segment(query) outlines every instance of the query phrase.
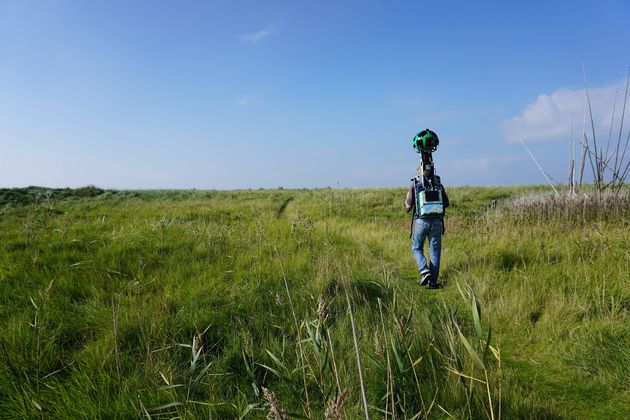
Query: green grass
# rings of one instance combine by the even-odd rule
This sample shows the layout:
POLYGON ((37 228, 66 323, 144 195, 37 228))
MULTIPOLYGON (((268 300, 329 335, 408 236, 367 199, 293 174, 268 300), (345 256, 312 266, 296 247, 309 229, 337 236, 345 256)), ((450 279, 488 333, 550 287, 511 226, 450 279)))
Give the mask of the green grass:
POLYGON ((540 193, 546 189, 538 187, 450 188, 451 204, 443 246, 442 277, 448 281, 447 288, 432 292, 420 287, 410 250, 408 217, 402 209, 405 189, 206 191, 114 191, 88 187, 77 190, 20 189, 0 191, 0 412, 7 417, 161 417, 265 418, 270 400, 289 416, 321 418, 334 412, 335 399, 342 407, 338 414, 351 419, 365 415, 349 308, 353 313, 368 408, 373 418, 389 417, 626 418, 630 415, 630 250, 630 205, 590 207, 557 202, 537 211, 511 197, 540 193))

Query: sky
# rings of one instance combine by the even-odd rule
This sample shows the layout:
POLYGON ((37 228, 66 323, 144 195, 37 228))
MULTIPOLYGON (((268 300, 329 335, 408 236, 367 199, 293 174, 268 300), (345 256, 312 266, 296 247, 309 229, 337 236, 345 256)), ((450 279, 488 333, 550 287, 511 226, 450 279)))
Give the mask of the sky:
MULTIPOLYGON (((584 85, 588 86, 597 136, 602 140, 619 131, 630 56, 630 2, 623 0, 575 1, 429 1, 371 0, 268 1, 0 0, 0 187, 76 187, 88 185, 122 189, 186 188, 209 189, 354 187, 391 187, 407 185, 420 159, 410 145, 415 132, 430 127, 441 139, 433 158, 444 185, 505 185, 542 183, 546 182, 520 141, 524 141, 546 172, 557 182, 566 182, 571 138, 580 140, 584 126, 584 85)), ((623 122, 623 138, 630 126, 630 108, 623 122)))

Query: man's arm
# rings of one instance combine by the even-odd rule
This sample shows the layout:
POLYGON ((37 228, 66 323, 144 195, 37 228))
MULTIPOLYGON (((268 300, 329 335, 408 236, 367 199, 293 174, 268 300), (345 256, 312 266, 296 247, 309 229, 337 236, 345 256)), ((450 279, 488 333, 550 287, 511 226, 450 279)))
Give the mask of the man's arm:
POLYGON ((405 203, 405 207, 407 212, 412 211, 410 210, 414 208, 415 204, 414 183, 412 182, 407 193, 405 203))

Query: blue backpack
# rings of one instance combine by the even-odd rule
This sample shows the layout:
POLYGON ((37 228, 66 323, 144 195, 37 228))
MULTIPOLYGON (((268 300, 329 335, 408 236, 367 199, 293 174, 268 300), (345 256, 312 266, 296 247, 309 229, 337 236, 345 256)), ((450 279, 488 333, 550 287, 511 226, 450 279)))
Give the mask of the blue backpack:
POLYGON ((424 185, 424 176, 421 183, 417 176, 413 179, 415 195, 415 205, 414 218, 443 218, 445 214, 445 204, 443 198, 443 187, 440 181, 439 177, 435 177, 429 185, 424 185))

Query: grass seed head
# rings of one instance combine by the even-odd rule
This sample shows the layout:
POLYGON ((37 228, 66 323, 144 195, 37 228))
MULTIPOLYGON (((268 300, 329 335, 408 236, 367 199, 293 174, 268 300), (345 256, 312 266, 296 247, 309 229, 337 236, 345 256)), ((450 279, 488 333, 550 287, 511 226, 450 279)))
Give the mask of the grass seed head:
POLYGON ((250 357, 253 357, 253 337, 250 331, 245 329, 243 329, 240 334, 243 347, 243 350, 246 355, 250 357))
POLYGON ((374 341, 375 353, 380 356, 383 354, 383 348, 379 335, 378 330, 375 330, 374 333, 374 341))
POLYGON ((328 312, 326 308, 326 303, 323 297, 321 295, 318 300, 318 304, 316 312, 319 320, 321 324, 325 324, 328 318, 328 312))
POLYGON ((325 420, 338 420, 342 419, 342 415, 344 407, 348 393, 348 389, 344 389, 341 393, 339 393, 335 399, 330 401, 325 411, 325 420))
POLYGON ((203 337, 201 332, 197 330, 193 338, 193 349, 195 350, 199 350, 203 345, 203 337))
POLYGON ((283 420, 288 419, 288 415, 285 412, 280 406, 278 401, 274 394, 268 389, 262 386, 263 395, 267 402, 268 407, 269 411, 267 417, 270 420, 283 420))
POLYGON ((284 301, 284 298, 282 294, 280 293, 276 293, 275 298, 275 302, 277 306, 279 306, 283 305, 284 301))

